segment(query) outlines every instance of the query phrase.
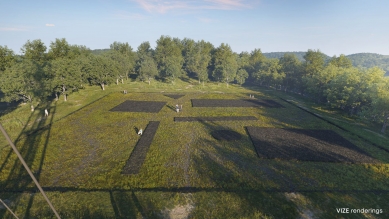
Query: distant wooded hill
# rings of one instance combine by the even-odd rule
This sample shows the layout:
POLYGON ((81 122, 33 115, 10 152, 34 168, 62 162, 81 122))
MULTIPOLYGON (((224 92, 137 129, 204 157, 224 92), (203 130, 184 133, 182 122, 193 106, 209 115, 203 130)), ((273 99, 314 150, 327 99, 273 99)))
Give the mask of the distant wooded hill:
MULTIPOLYGON (((389 55, 383 55, 372 53, 356 53, 358 54, 353 54, 345 56, 348 58, 352 61, 353 65, 357 67, 368 68, 374 67, 375 66, 379 67, 385 71, 386 71, 386 76, 389 76, 389 55)), ((297 56, 300 61, 304 61, 304 56, 306 52, 272 52, 268 53, 262 53, 268 58, 279 58, 283 57, 284 54, 294 54, 297 56)), ((327 55, 325 55, 326 59, 326 61, 330 59, 331 57, 327 55)))

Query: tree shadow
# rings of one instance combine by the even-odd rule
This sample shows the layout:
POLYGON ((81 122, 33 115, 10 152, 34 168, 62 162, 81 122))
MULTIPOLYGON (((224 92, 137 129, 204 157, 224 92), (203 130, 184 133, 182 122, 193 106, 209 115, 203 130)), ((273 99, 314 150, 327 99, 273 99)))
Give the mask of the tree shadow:
MULTIPOLYGON (((47 148, 49 143, 49 139, 51 130, 51 126, 49 126, 46 132, 37 132, 33 134, 28 135, 23 139, 20 134, 15 142, 15 146, 19 148, 19 151, 26 163, 31 170, 39 183, 40 176, 43 166, 47 148), (37 157, 40 158, 38 166, 34 168, 33 164, 37 157), (43 145, 40 144, 43 138, 44 140, 43 145), (20 145, 20 142, 23 142, 23 145, 20 145)), ((26 188, 32 185, 34 186, 33 181, 22 164, 19 159, 15 159, 11 169, 8 177, 5 182, 1 183, 3 188, 8 189, 21 189, 26 188)), ((31 127, 30 130, 36 130, 40 129, 45 126, 46 119, 49 119, 51 124, 53 121, 56 109, 56 106, 50 108, 50 102, 35 109, 42 111, 36 118, 31 127), (47 109, 51 112, 49 117, 44 117, 43 109, 47 109)), ((29 211, 31 207, 33 202, 34 196, 31 196, 29 201, 27 205, 26 216, 29 219, 29 211)), ((6 161, 2 164, 1 169, 5 168, 8 160, 13 152, 11 149, 7 156, 6 161)), ((32 119, 32 114, 26 124, 21 133, 25 133, 27 130, 27 124, 29 124, 32 119)))

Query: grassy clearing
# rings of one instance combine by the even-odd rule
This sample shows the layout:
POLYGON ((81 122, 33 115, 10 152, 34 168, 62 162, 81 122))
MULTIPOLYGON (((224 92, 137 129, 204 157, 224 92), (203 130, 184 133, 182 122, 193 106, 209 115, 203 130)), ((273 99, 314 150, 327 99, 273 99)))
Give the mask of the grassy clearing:
MULTIPOLYGON (((106 92, 93 87, 71 96, 67 103, 60 101, 51 105, 54 112, 48 119, 39 119, 41 115, 36 111, 29 117, 28 107, 23 106, 0 118, 6 128, 29 165, 43 186, 50 190, 49 196, 63 218, 119 218, 125 216, 131 218, 162 218, 181 213, 197 218, 295 218, 310 214, 325 218, 340 217, 336 213, 336 208, 344 207, 365 208, 383 208, 385 213, 377 217, 385 218, 389 210, 383 205, 389 201, 389 155, 359 138, 278 99, 277 95, 259 90, 248 90, 230 85, 228 89, 222 84, 209 84, 204 88, 200 85, 177 81, 175 85, 158 83, 149 84, 138 82, 114 86, 108 95, 100 99, 106 92), (336 132, 382 163, 376 164, 353 164, 289 161, 277 159, 259 159, 245 128, 247 126, 310 129, 328 129, 336 132), (139 174, 127 176, 120 174, 139 138, 133 127, 145 128, 150 121, 161 121, 139 174), (255 94, 256 98, 274 99, 286 108, 192 108, 190 99, 236 99, 247 98, 249 94, 255 94), (168 103, 157 113, 127 112, 110 112, 110 110, 126 100, 163 101, 168 103), (175 117, 254 116, 259 120, 247 121, 221 121, 173 122, 175 117), (232 130, 242 135, 239 143, 215 140, 210 133, 222 129, 232 130), (186 94, 178 99, 173 99, 164 95, 166 93, 186 94), (24 125, 12 125, 15 117, 21 118, 24 125), (183 105, 183 111, 177 114, 174 109, 175 104, 183 105), (30 135, 25 134, 43 127, 40 131, 30 135), (124 89, 130 90, 126 95, 119 92, 124 89), (84 99, 83 105, 74 104, 84 99)), ((10 190, 27 190, 35 187, 9 148, 2 146, 0 164, 0 198, 12 200, 12 207, 18 214, 35 218, 53 217, 47 208, 40 194, 18 193, 6 193, 10 190)), ((0 217, 10 217, 4 209, 0 209, 0 217)), ((365 218, 361 213, 352 217, 365 218)))

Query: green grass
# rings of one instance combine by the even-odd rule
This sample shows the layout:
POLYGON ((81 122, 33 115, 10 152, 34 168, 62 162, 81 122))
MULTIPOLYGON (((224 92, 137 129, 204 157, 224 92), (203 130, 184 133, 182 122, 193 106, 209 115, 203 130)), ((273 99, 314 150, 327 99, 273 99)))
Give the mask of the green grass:
MULTIPOLYGON (((189 83, 178 80, 174 85, 153 81, 151 85, 141 82, 128 82, 124 84, 110 86, 104 91, 91 87, 69 96, 69 100, 50 103, 51 115, 45 120, 41 111, 47 106, 41 105, 32 115, 28 106, 21 106, 11 113, 2 116, 0 120, 42 185, 53 190, 47 194, 63 218, 166 218, 178 209, 186 209, 192 218, 297 218, 303 215, 312 214, 320 218, 348 217, 353 218, 365 218, 368 214, 338 215, 335 208, 347 207, 354 208, 383 208, 384 214, 376 216, 383 219, 388 215, 386 205, 389 200, 389 155, 359 138, 309 114, 294 106, 282 101, 277 97, 292 98, 288 95, 278 91, 268 92, 263 89, 247 89, 231 85, 227 89, 225 84, 207 84, 204 88, 195 81, 189 83), (245 130, 245 126, 333 130, 383 163, 377 164, 353 164, 305 162, 259 159, 245 130), (139 138, 133 127, 145 128, 149 121, 161 121, 158 130, 139 174, 125 176, 120 173, 139 138), (249 94, 254 94, 256 98, 270 98, 282 104, 286 108, 192 108, 190 99, 206 98, 229 99, 247 98, 249 94), (135 100, 166 101, 169 106, 183 103, 183 112, 178 113, 166 106, 158 113, 110 112, 109 110, 128 99, 135 100), (256 116, 259 121, 173 122, 174 116, 256 116), (240 142, 219 142, 210 135, 211 130, 230 129, 242 134, 240 142), (184 97, 176 100, 162 95, 166 93, 186 93, 184 97), (125 89, 130 92, 125 95, 119 92, 125 89)), ((0 149, 0 198, 12 200, 11 208, 21 217, 38 218, 52 218, 53 215, 40 194, 20 193, 6 193, 3 189, 23 190, 35 188, 29 177, 4 140, 0 149)), ((345 120, 347 119, 320 109, 304 100, 292 97, 312 110, 331 118, 345 120)), ((365 136, 372 133, 363 131, 366 126, 338 122, 352 132, 365 136)), ((11 218, 10 214, 0 208, 0 217, 11 218)), ((373 138, 376 144, 383 143, 373 138)))

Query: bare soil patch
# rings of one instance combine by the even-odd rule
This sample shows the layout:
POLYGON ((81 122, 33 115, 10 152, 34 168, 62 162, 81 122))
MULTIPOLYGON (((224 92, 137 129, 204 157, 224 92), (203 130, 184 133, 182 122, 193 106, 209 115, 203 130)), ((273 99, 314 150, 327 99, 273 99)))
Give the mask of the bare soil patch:
POLYGON ((274 100, 266 99, 192 99, 192 107, 258 107, 279 108, 283 108, 283 106, 275 101, 274 100))
POLYGON ((364 151, 353 144, 332 130, 318 130, 296 129, 264 128, 258 127, 246 127, 257 153, 260 158, 292 160, 326 162, 355 163, 377 163, 379 162, 364 151))
POLYGON ((144 161, 155 134, 158 128, 160 122, 158 121, 150 121, 148 125, 144 131, 136 146, 135 147, 132 152, 129 159, 123 169, 122 174, 138 174, 142 165, 143 165, 144 161))
POLYGON ((128 100, 111 109, 110 111, 114 111, 131 112, 142 112, 153 113, 157 113, 165 106, 166 102, 150 101, 136 101, 128 100))
POLYGON ((212 121, 229 121, 248 120, 258 120, 256 117, 252 116, 227 116, 225 117, 174 117, 174 121, 177 122, 195 122, 212 121))
POLYGON ((242 136, 237 132, 230 130, 214 130, 216 131, 212 131, 211 134, 214 138, 220 141, 229 141, 240 140, 242 136))

